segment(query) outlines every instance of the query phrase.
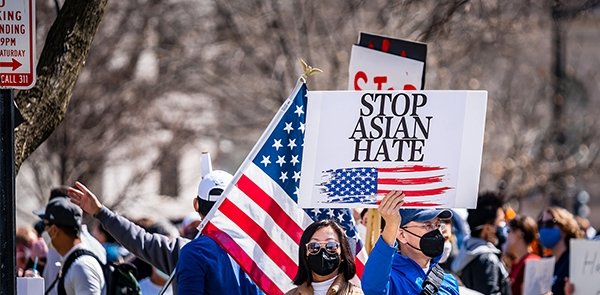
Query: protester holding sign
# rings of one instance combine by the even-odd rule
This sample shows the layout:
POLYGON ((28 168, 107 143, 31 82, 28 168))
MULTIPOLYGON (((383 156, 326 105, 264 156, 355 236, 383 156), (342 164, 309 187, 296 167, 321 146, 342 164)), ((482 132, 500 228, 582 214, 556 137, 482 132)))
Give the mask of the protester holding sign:
POLYGON ((537 225, 533 218, 526 216, 518 216, 508 222, 509 232, 506 244, 506 254, 511 256, 515 261, 512 265, 511 270, 509 275, 512 293, 512 295, 519 295, 523 294, 523 283, 525 272, 525 265, 528 260, 540 260, 540 251, 531 248, 532 244, 537 238, 538 234, 537 225))
POLYGON ((300 243, 298 261, 298 270, 294 282, 297 287, 287 292, 286 295, 336 294, 345 295, 353 295, 363 294, 362 290, 348 281, 356 275, 356 268, 348 240, 343 230, 339 224, 332 220, 323 220, 314 222, 305 229, 300 239, 300 243))
POLYGON ((552 254, 556 259, 552 289, 553 295, 562 295, 568 293, 564 290, 571 288, 570 284, 567 284, 569 275, 569 262, 570 258, 569 250, 570 240, 574 238, 578 239, 583 238, 583 234, 580 229, 573 215, 564 208, 556 207, 550 207, 543 211, 540 217, 538 224, 540 237, 540 241, 543 247, 552 250, 552 254))
POLYGON ((452 217, 451 211, 447 210, 421 209, 401 209, 404 204, 405 194, 400 191, 390 191, 382 200, 378 209, 386 224, 367 261, 362 280, 362 287, 365 294, 459 294, 457 281, 452 275, 444 273, 442 269, 436 264, 444 249, 444 237, 440 231, 441 219, 447 219, 452 217))

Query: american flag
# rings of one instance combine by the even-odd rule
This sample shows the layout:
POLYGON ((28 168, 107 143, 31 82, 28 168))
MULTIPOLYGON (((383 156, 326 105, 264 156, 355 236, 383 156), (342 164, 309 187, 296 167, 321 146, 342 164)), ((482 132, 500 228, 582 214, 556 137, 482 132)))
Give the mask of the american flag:
POLYGON ((405 206, 438 207, 442 204, 435 201, 435 197, 443 194, 451 188, 443 184, 445 168, 437 166, 407 165, 408 166, 386 168, 364 167, 358 167, 334 169, 323 171, 322 176, 323 182, 319 185, 321 192, 327 196, 327 202, 377 204, 380 197, 392 190, 402 190, 407 198, 405 206))
MULTIPOLYGON (((340 223, 350 238, 358 240, 355 226, 349 209, 302 209, 297 206, 305 126, 306 97, 307 89, 304 83, 298 82, 292 93, 280 109, 234 177, 234 182, 223 192, 225 197, 221 198, 208 215, 201 234, 212 237, 240 266, 262 290, 269 294, 283 294, 294 286, 292 282, 297 271, 299 243, 304 228, 316 220, 327 219, 334 219, 340 223)), ((357 247, 357 272, 360 278, 366 259, 366 252, 359 241, 357 247)))

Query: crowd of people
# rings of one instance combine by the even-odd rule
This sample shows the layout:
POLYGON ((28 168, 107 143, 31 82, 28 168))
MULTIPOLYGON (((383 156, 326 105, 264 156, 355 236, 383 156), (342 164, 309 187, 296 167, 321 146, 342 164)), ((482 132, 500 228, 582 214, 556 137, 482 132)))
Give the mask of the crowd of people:
MULTIPOLYGON (((569 241, 573 239, 594 238, 590 233, 593 228, 581 218, 577 219, 566 209, 558 207, 545 208, 536 218, 517 214, 505 205, 502 197, 491 192, 479 195, 476 208, 468 210, 466 216, 449 209, 404 209, 404 192, 392 191, 384 196, 378 209, 383 221, 379 238, 370 253, 361 279, 357 280, 353 251, 343 230, 334 220, 319 220, 308 226, 301 237, 298 258, 298 269, 292 284, 297 285, 286 294, 523 294, 526 262, 551 256, 556 257, 551 289, 547 294, 571 294, 576 287, 569 281, 569 241)), ((178 228, 168 222, 146 218, 130 220, 109 210, 84 184, 77 183, 72 187, 59 187, 52 190, 46 207, 35 212, 41 220, 33 226, 17 228, 16 239, 18 276, 43 276, 47 294, 157 294, 169 280, 169 274, 175 271, 175 278, 164 294, 264 294, 228 253, 208 236, 199 235, 197 227, 216 202, 232 179, 232 175, 224 171, 215 170, 204 176, 198 186, 198 192, 191 205, 192 213, 185 216, 178 228), (132 277, 131 281, 119 286, 119 290, 112 286, 114 277, 107 274, 109 266, 116 267, 132 277), (88 227, 83 221, 84 212, 92 217, 88 227)), ((367 216, 362 212, 358 218, 367 216)))

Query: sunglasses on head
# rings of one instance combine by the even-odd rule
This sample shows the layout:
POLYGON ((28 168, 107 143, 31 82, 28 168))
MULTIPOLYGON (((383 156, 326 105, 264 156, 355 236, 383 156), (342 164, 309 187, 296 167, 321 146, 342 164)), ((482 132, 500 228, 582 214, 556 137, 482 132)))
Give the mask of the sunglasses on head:
POLYGON ((542 220, 538 221, 538 228, 551 228, 555 226, 556 225, 556 221, 555 219, 551 219, 549 220, 542 220))
POLYGON ((310 242, 306 244, 307 252, 311 255, 313 255, 318 254, 321 248, 325 248, 325 251, 331 254, 336 254, 339 247, 339 242, 330 241, 328 242, 310 242))

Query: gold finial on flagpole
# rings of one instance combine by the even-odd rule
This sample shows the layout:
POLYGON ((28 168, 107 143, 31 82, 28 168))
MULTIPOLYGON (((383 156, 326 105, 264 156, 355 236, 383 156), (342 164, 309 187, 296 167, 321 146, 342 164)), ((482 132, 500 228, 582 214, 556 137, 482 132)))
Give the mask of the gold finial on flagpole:
POLYGON ((324 72, 320 69, 309 65, 302 59, 300 59, 300 62, 303 68, 303 75, 300 77, 305 81, 310 76, 316 73, 320 73, 324 72))

